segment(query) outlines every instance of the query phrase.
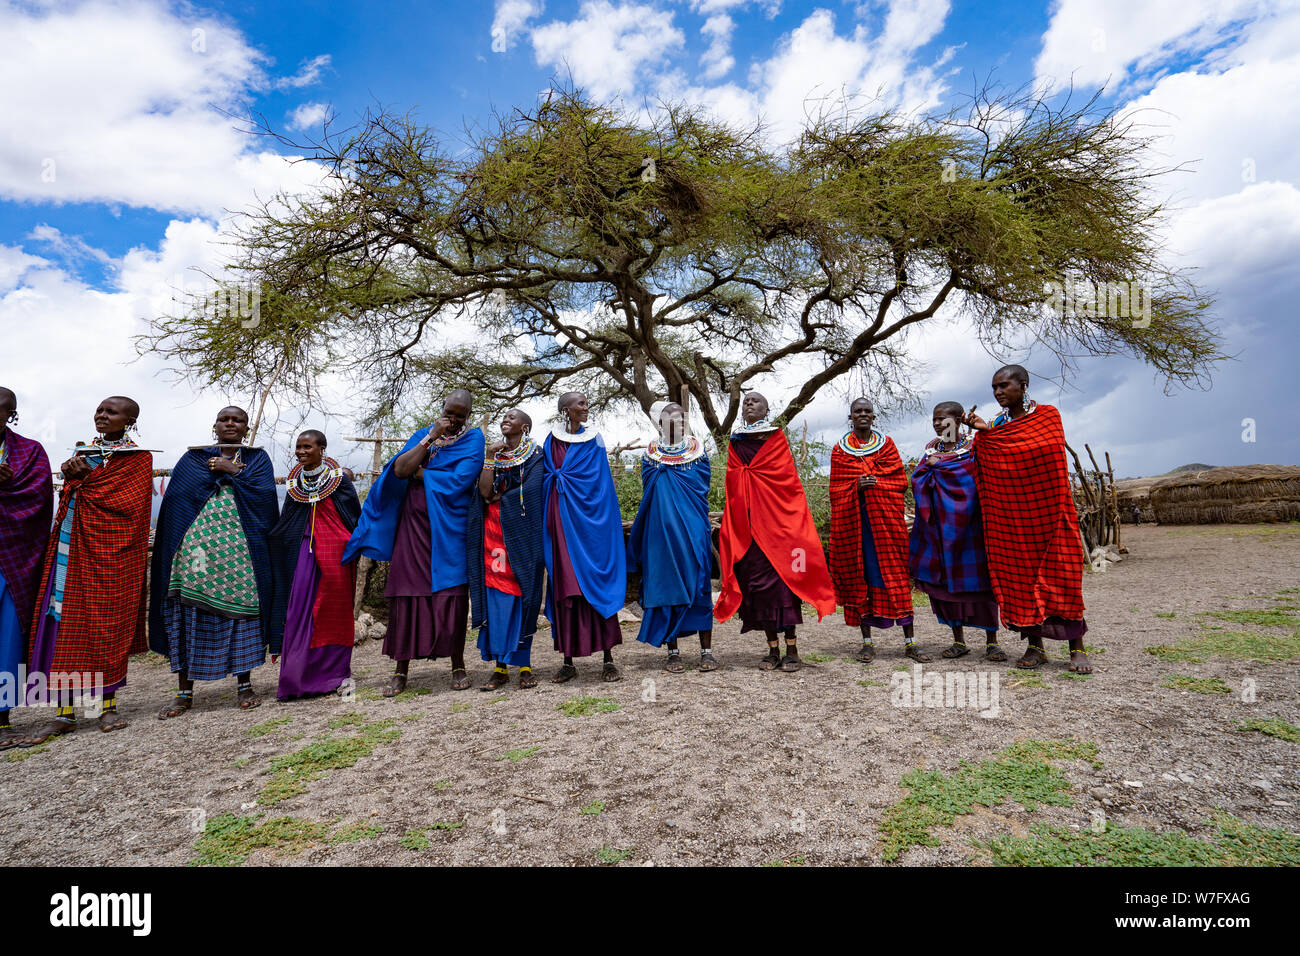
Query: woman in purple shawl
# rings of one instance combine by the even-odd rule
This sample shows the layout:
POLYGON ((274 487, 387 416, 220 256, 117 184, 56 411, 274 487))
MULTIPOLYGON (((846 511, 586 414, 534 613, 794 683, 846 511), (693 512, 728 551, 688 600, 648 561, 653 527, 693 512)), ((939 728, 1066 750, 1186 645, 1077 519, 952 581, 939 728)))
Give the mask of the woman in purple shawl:
POLYGON ((18 421, 16 396, 8 388, 0 388, 0 751, 15 746, 22 736, 11 728, 9 710, 19 702, 20 684, 18 670, 24 659, 42 559, 53 516, 53 494, 50 463, 40 443, 15 433, 10 426, 18 421))
POLYGON ((986 632, 985 659, 1000 662, 1008 658, 997 642, 999 614, 989 575, 977 492, 971 439, 962 437, 959 430, 965 409, 957 402, 944 402, 934 407, 932 423, 938 437, 926 445, 924 455, 913 471, 912 482, 916 511, 909 544, 909 567, 919 589, 929 595, 931 607, 939 623, 952 628, 953 644, 941 656, 954 660, 969 653, 962 630, 967 626, 986 632))
POLYGON ((572 659, 603 653, 602 679, 609 682, 622 679, 613 661, 612 648, 622 642, 617 612, 623 607, 626 594, 626 556, 620 511, 604 443, 598 432, 585 426, 589 410, 586 395, 570 391, 559 398, 559 410, 563 420, 545 440, 543 451, 544 477, 543 492, 547 505, 542 539, 547 571, 546 614, 551 623, 555 649, 564 656, 564 664, 551 681, 562 684, 578 676, 572 659))
POLYGON ((463 660, 469 608, 468 571, 468 515, 477 493, 477 479, 484 460, 485 440, 481 429, 466 427, 473 405, 470 392, 458 388, 447 397, 439 421, 413 434, 401 452, 387 464, 367 495, 359 520, 342 558, 346 563, 359 554, 390 563, 385 593, 389 600, 389 619, 382 652, 396 662, 396 669, 382 693, 393 698, 405 690, 411 660, 451 657, 453 691, 465 690, 472 686, 463 660))

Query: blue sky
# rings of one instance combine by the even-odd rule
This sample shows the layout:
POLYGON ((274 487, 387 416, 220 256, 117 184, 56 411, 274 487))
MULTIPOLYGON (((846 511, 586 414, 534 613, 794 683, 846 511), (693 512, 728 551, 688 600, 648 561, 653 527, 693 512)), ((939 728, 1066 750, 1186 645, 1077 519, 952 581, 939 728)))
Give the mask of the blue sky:
MULTIPOLYGON (((231 211, 279 189, 311 189, 316 173, 275 144, 238 133, 230 116, 258 112, 282 130, 331 110, 345 126, 374 104, 406 110, 448 134, 535 97, 556 76, 570 76, 597 94, 635 103, 658 97, 693 99, 738 122, 760 115, 778 132, 793 128, 807 97, 880 92, 883 102, 909 109, 947 108, 987 77, 1007 86, 1071 81, 1086 92, 1108 83, 1106 102, 1151 119, 1163 163, 1191 162, 1195 171, 1161 182, 1173 209, 1167 235, 1168 251, 1220 295, 1216 317, 1238 359, 1216 374, 1212 390, 1164 392, 1140 364, 1119 358, 1085 359, 1065 387, 1044 379, 1031 391, 1061 406, 1072 442, 1110 449, 1121 474, 1153 474, 1183 463, 1300 462, 1300 439, 1288 419, 1300 280, 1300 169, 1294 149, 1300 125, 1300 16, 1294 4, 1225 0, 1058 0, 1049 4, 936 0, 799 3, 788 0, 499 0, 495 3, 171 3, 153 0, 13 4, 0 0, 6 59, 0 66, 0 323, 8 343, 3 382, 20 393, 21 430, 46 440, 55 458, 88 430, 90 413, 102 395, 126 391, 142 401, 144 438, 172 456, 207 433, 213 411, 228 399, 170 383, 154 358, 134 362, 130 341, 195 269, 219 269, 231 211), (1254 420, 1254 442, 1242 441, 1246 421, 1254 420)), ((908 343, 932 367, 926 399, 992 403, 986 384, 999 359, 985 355, 942 316, 946 325, 908 343)), ((841 426, 845 396, 828 392, 804 415, 811 431, 832 439, 841 426)), ((905 453, 929 437, 924 418, 886 422, 905 453)), ((343 405, 324 423, 334 436, 353 432, 343 405)), ((331 449, 356 464, 368 456, 338 441, 331 449)), ((285 432, 300 421, 293 409, 280 409, 285 432)), ((607 431, 645 430, 641 422, 618 422, 607 431)), ((1054 376, 1056 367, 1030 362, 1032 371, 1054 376)))

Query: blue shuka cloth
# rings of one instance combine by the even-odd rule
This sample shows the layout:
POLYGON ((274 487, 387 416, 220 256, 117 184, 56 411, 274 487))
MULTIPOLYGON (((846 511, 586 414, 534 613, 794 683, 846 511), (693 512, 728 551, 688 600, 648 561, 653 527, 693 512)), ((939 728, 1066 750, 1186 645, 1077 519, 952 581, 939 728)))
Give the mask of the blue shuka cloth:
POLYGON ((176 464, 161 505, 156 525, 150 575, 149 638, 151 650, 169 656, 169 641, 164 613, 174 556, 195 518, 221 486, 229 485, 233 490, 257 585, 262 641, 266 642, 270 633, 269 622, 273 604, 273 585, 267 536, 280 517, 272 461, 264 450, 247 449, 242 452, 243 470, 235 476, 214 472, 208 468, 208 460, 220 453, 216 447, 187 451, 176 464))
POLYGON ((0 573, 0 713, 18 704, 18 669, 26 656, 27 644, 26 630, 19 618, 19 613, 13 601, 4 576, 0 573))
MULTIPOLYGON (((480 428, 471 428, 454 443, 438 449, 424 464, 423 480, 431 531, 431 585, 433 593, 468 583, 467 528, 470 506, 478 493, 475 486, 484 461, 485 440, 480 428)), ((360 518, 344 552, 344 565, 363 554, 377 561, 391 561, 399 521, 409 482, 393 475, 393 465, 397 458, 417 445, 430 430, 426 427, 413 434, 401 451, 388 462, 370 490, 362 507, 360 518)))
POLYGON ((991 590, 976 483, 974 460, 968 455, 940 461, 931 467, 924 456, 913 471, 912 482, 916 512, 909 543, 909 567, 914 578, 956 594, 991 590))
MULTIPOLYGON (((611 618, 624 606, 626 595, 626 568, 622 521, 604 442, 600 435, 586 442, 569 442, 562 464, 558 469, 554 466, 551 451, 552 435, 548 435, 543 446, 544 482, 543 493, 549 507, 552 489, 557 492, 558 515, 572 565, 584 598, 604 618, 611 618)), ((548 525, 543 525, 543 547, 548 576, 553 576, 554 544, 548 525)), ((551 591, 547 588, 547 617, 555 622, 551 591)))
POLYGON ((710 462, 703 456, 685 465, 666 465, 642 457, 641 468, 643 498, 627 542, 628 571, 641 571, 641 602, 644 612, 638 640, 658 647, 684 633, 712 629, 712 544, 707 499, 710 482, 710 462))
MULTIPOLYGON (((521 618, 524 638, 534 635, 542 601, 545 563, 541 554, 546 500, 543 496, 543 477, 542 452, 539 446, 522 465, 500 471, 494 476, 495 488, 501 492, 499 511, 507 561, 521 590, 521 618)), ((468 580, 471 602, 471 626, 483 628, 494 607, 486 593, 483 548, 484 520, 487 506, 476 490, 468 521, 468 580)))

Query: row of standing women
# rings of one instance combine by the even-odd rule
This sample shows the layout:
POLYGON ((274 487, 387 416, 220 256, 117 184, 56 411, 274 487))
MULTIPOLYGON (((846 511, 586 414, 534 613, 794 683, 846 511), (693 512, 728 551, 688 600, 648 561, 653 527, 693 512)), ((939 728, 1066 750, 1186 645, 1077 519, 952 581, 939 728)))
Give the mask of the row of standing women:
MULTIPOLYGON (((603 681, 622 678, 614 660, 629 571, 640 575, 640 641, 667 649, 666 671, 684 671, 678 640, 698 635, 701 672, 720 667, 711 647, 713 623, 740 614, 741 631, 762 630, 769 648, 759 667, 788 672, 800 669, 796 631, 807 603, 823 618, 839 606, 861 637, 858 660, 875 659, 874 629, 900 627, 907 657, 928 662, 913 637, 912 581, 927 593, 936 618, 953 631, 947 659, 966 655, 965 630, 985 630, 987 659, 1007 660, 995 637, 1000 626, 1019 631, 1029 644, 1017 666, 1042 666, 1044 637, 1070 641, 1072 670, 1086 671, 1080 559, 1057 410, 1027 400, 1028 374, 1012 365, 994 375, 994 395, 1005 410, 989 423, 953 402, 935 406, 935 434, 911 476, 917 515, 910 535, 902 519, 907 475, 894 442, 874 429, 874 407, 864 398, 850 406, 849 429, 832 450, 829 563, 815 527, 785 434, 769 422, 766 398, 750 392, 727 446, 726 505, 719 534, 720 594, 713 600, 708 457, 678 404, 659 403, 651 413, 661 432, 641 458, 642 500, 626 541, 603 439, 587 425, 587 398, 576 392, 560 397, 560 421, 539 445, 522 410, 507 411, 493 445, 469 422, 473 401, 464 389, 448 395, 439 421, 415 434, 380 473, 363 504, 317 430, 300 434, 282 508, 268 455, 246 445, 248 415, 234 406, 218 413, 211 445, 192 448, 176 464, 160 508, 146 602, 145 574, 153 456, 130 436, 140 411, 128 397, 109 397, 95 410, 97 437, 61 466, 65 481, 53 527, 49 464, 39 445, 6 428, 0 455, 0 664, 14 689, 0 696, 0 747, 31 746, 76 729, 87 676, 95 675, 99 730, 122 729, 115 701, 131 655, 149 647, 167 658, 179 685, 159 719, 179 718, 194 706, 194 683, 236 676, 239 708, 259 706, 251 674, 269 655, 281 663, 277 695, 282 699, 332 692, 350 678, 355 560, 362 555, 388 563, 389 622, 382 651, 397 664, 383 694, 403 693, 412 660, 450 657, 453 690, 471 687, 463 655, 468 624, 478 629, 478 651, 495 668, 481 690, 497 690, 517 667, 520 688, 536 687, 530 648, 543 607, 562 664, 551 680, 561 684, 577 677, 575 660, 601 653, 603 681), (55 717, 23 735, 9 726, 8 711, 19 700, 59 707, 55 717)), ((0 390, 0 416, 16 421, 16 398, 0 390)))

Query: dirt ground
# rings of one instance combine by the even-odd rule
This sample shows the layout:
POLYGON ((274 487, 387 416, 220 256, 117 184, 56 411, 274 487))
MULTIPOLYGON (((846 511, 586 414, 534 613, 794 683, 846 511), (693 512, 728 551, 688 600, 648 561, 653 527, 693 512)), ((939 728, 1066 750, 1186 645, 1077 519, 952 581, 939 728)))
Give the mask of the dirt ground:
MULTIPOLYGON (((1097 808, 1117 823, 1198 833, 1216 806, 1260 826, 1300 830, 1300 745, 1237 728, 1251 717, 1299 722, 1300 660, 1267 664, 1217 658, 1202 664, 1163 661, 1143 651, 1199 633, 1197 612, 1268 607, 1276 591, 1300 586, 1300 525, 1124 528, 1129 558, 1107 572, 1085 575, 1089 646, 1101 648, 1091 680, 1066 679, 1062 646, 1038 673, 1046 687, 1012 686, 1021 641, 1006 641, 1012 662, 986 665, 976 654, 954 663, 937 659, 949 633, 918 608, 918 640, 937 658, 927 669, 995 672, 999 678, 999 714, 989 719, 968 708, 902 708, 891 703, 890 677, 903 663, 900 634, 878 631, 879 658, 870 667, 851 662, 857 635, 836 618, 800 629, 800 651, 819 660, 795 675, 757 670, 763 641, 729 621, 714 633, 720 671, 666 675, 660 652, 636 642, 632 624, 616 654, 626 679, 614 685, 600 682, 598 660, 579 661, 580 679, 562 686, 547 681, 559 662, 542 631, 534 657, 543 683, 533 691, 451 692, 446 661, 413 663, 411 687, 428 691, 397 702, 377 699, 391 666, 372 641, 355 649, 356 700, 329 697, 285 704, 273 700, 276 668, 268 663, 253 676, 267 702, 246 714, 234 708, 234 680, 199 687, 193 712, 164 723, 154 717, 173 689, 172 676, 161 662, 135 662, 120 700, 130 729, 106 736, 89 725, 37 752, 0 753, 0 859, 9 864, 186 864, 194 859, 203 817, 272 815, 383 828, 351 843, 308 842, 289 854, 256 849, 247 862, 298 865, 635 864, 880 864, 877 827, 886 809, 905 795, 899 776, 916 767, 953 770, 961 760, 985 760, 1019 739, 1078 737, 1098 744, 1101 770, 1080 761, 1062 763, 1075 805, 1027 811, 1013 803, 978 811, 937 832, 941 846, 908 849, 899 864, 976 863, 971 840, 1026 831, 1030 821, 1086 827, 1097 808), (361 728, 359 713, 369 722, 393 717, 401 738, 381 740, 355 763, 306 783, 306 792, 266 807, 255 805, 274 758, 361 728), (1170 674, 1223 678, 1232 694, 1199 694, 1157 686, 1170 674), (559 706, 577 697, 610 698, 619 708, 568 717, 559 706), (1256 682, 1253 703, 1239 692, 1246 677, 1256 682)), ((45 714, 23 708, 13 715, 25 727, 45 714)), ((476 687, 489 676, 489 664, 470 664, 476 687)), ((688 640, 685 659, 698 659, 688 640)))

